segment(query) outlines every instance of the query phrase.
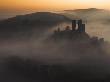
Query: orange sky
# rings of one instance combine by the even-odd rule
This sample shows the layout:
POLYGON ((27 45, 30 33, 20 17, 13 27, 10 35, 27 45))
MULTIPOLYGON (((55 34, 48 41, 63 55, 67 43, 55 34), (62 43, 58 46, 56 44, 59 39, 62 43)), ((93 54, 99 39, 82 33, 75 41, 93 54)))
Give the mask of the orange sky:
POLYGON ((110 0, 0 0, 0 10, 7 10, 11 11, 20 10, 36 10, 40 11, 55 10, 60 10, 71 9, 86 8, 95 8, 106 9, 110 9, 110 0))

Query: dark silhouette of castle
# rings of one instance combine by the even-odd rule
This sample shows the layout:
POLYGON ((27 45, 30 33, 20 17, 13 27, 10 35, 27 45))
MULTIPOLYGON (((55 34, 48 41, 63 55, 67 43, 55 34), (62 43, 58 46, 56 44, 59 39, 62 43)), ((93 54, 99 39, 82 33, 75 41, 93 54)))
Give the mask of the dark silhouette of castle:
MULTIPOLYGON (((80 33, 85 33, 85 24, 82 23, 82 20, 72 20, 72 29, 71 31, 70 26, 66 26, 65 30, 63 31, 70 31, 80 33)), ((60 32, 60 28, 59 27, 57 31, 54 32, 60 32)))
POLYGON ((81 38, 89 38, 89 36, 85 31, 85 23, 84 25, 82 20, 72 20, 72 26, 66 26, 65 30, 60 30, 60 28, 58 28, 58 29, 54 31, 54 35, 52 37, 56 39, 59 39, 57 38, 62 39, 67 39, 65 38, 70 39, 72 39, 80 37, 81 38), (71 27, 71 28, 70 29, 70 27, 71 27))
POLYGON ((82 20, 72 20, 72 31, 74 31, 81 32, 79 33, 85 32, 85 24, 82 23, 82 20), (78 25, 78 29, 76 29, 77 23, 78 25))
POLYGON ((66 26, 65 30, 60 30, 60 28, 58 28, 58 29, 54 31, 54 33, 52 37, 56 40, 61 39, 68 39, 66 40, 70 39, 73 40, 71 39, 76 40, 76 38, 79 42, 79 40, 83 40, 88 42, 89 41, 93 43, 93 44, 97 44, 104 43, 104 38, 100 38, 100 39, 97 37, 92 37, 92 38, 86 33, 85 28, 85 23, 84 25, 82 20, 72 20, 72 25, 70 30, 70 26, 66 26))

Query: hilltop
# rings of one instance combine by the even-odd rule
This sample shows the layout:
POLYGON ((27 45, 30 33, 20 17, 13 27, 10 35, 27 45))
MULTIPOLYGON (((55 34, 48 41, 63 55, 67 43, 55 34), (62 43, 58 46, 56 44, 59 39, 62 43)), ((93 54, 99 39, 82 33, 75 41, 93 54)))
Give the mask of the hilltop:
POLYGON ((42 32, 45 30, 47 30, 47 29, 57 25, 58 24, 64 22, 69 22, 67 21, 71 20, 66 17, 62 15, 54 13, 48 12, 39 12, 30 14, 22 15, 21 15, 11 18, 1 21, 0 22, 0 38, 4 39, 3 38, 18 37, 27 36, 27 37, 32 35, 34 33, 32 32, 36 30, 36 35, 40 35, 38 34, 42 32))

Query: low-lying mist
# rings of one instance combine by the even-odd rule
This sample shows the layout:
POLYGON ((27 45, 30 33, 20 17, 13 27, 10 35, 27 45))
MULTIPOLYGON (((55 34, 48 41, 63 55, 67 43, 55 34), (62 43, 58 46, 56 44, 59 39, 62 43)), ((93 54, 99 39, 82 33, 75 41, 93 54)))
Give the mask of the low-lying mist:
MULTIPOLYGON (((84 80, 85 78, 85 77, 91 80, 92 79, 96 78, 97 79, 103 79, 108 78, 108 76, 110 73, 110 65, 109 67, 110 60, 109 62, 110 56, 108 52, 107 54, 104 48, 107 48, 104 46, 109 44, 108 43, 104 43, 98 46, 96 46, 93 44, 89 44, 89 42, 88 41, 84 41, 82 42, 79 38, 79 41, 69 40, 63 40, 57 41, 57 42, 50 39, 51 35, 53 35, 54 28, 55 29, 59 28, 57 27, 52 27, 52 29, 49 29, 45 32, 38 38, 33 37, 28 40, 27 39, 22 41, 23 40, 13 40, 11 39, 7 41, 1 43, 0 50, 1 57, 1 77, 5 77, 5 76, 2 76, 2 74, 6 74, 7 79, 9 75, 10 77, 11 79, 8 80, 12 81, 16 81, 17 78, 18 79, 22 82, 23 79, 28 80, 26 79, 30 79, 31 82, 34 78, 37 82, 39 77, 43 79, 50 78, 51 76, 51 79, 54 78, 53 80, 57 79, 58 81, 58 77, 62 80, 64 80, 66 78, 71 79, 71 82, 74 79, 74 80, 83 78, 84 80), (54 69, 54 71, 59 71, 61 72, 56 73, 57 76, 49 75, 47 78, 44 74, 46 73, 44 71, 42 76, 41 72, 43 71, 40 72, 41 76, 36 75, 40 73, 36 72, 38 71, 39 64, 42 65, 53 66, 47 68, 54 69), (65 75, 73 74, 73 78, 71 76, 69 77, 65 76, 64 75, 62 79, 59 75, 63 73, 65 75), (62 73, 60 70, 64 70, 62 73), (16 79, 12 79, 14 76, 16 79), (56 69, 54 66, 54 65, 57 67, 56 69), (11 77, 10 75, 11 73, 12 75, 11 77), (24 74, 23 75, 23 76, 20 75, 24 74)), ((44 68, 45 70, 48 69, 44 67, 44 68)), ((39 80, 43 82, 41 79, 39 80)), ((53 71, 49 71, 52 72, 54 72, 53 71)), ((92 34, 91 37, 93 36, 92 34)), ((49 73, 52 74, 54 73, 49 73)))
POLYGON ((71 23, 63 23, 53 27, 49 28, 46 30, 42 32, 42 30, 39 30, 40 36, 36 37, 37 36, 35 31, 34 30, 32 35, 29 39, 25 39, 25 36, 23 40, 19 39, 11 38, 0 43, 0 81, 3 82, 9 82, 7 81, 16 82, 36 82, 34 81, 42 82, 46 82, 44 81, 51 82, 56 82, 62 81, 66 82, 71 81, 69 82, 77 81, 75 82, 82 81, 96 81, 96 80, 100 81, 104 80, 105 81, 109 81, 110 71, 110 54, 109 50, 110 46, 109 31, 110 31, 109 26, 110 26, 109 22, 105 22, 105 20, 100 20, 96 21, 90 20, 86 23, 86 33, 90 36, 86 39, 88 40, 83 40, 78 37, 80 39, 73 41, 75 40, 66 40, 66 39, 55 41, 51 38, 54 33, 54 30, 61 28, 61 30, 64 30, 67 25, 71 26, 71 23), (99 44, 95 43, 91 43, 91 40, 93 36, 98 37, 98 41, 100 38, 104 38, 104 42, 99 44))

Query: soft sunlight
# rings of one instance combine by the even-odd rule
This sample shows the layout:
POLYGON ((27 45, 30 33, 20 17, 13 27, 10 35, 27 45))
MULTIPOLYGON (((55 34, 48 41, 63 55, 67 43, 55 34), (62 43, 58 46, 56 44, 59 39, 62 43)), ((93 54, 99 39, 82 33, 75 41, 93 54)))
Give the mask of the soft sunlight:
POLYGON ((71 9, 86 8, 98 8, 109 9, 110 7, 110 0, 0 0, 0 9, 13 10, 24 10, 28 9, 33 10, 60 10, 71 9))

